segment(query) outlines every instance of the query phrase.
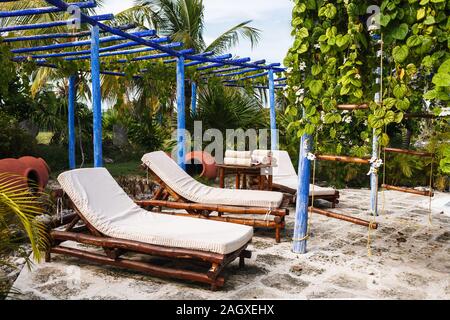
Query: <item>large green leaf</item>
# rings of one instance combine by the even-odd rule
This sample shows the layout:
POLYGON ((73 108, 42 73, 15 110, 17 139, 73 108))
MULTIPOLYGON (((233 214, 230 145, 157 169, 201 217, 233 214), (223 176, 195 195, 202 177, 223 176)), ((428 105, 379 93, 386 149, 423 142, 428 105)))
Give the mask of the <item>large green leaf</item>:
POLYGON ((401 45, 403 46, 397 46, 393 49, 392 53, 394 60, 398 63, 405 61, 409 54, 409 48, 405 45, 401 45))
POLYGON ((450 59, 448 59, 442 63, 438 70, 438 73, 450 73, 450 59))
POLYGON ((441 87, 446 87, 450 86, 450 74, 448 73, 439 73, 435 74, 432 80, 432 81, 436 86, 441 87))
POLYGON ((408 25, 405 23, 403 23, 397 27, 393 28, 393 29, 390 34, 393 38, 399 40, 403 40, 406 36, 408 32, 408 25))
POLYGON ((314 80, 310 82, 309 87, 311 91, 311 93, 315 96, 319 95, 321 93, 323 86, 323 81, 321 80, 314 80))

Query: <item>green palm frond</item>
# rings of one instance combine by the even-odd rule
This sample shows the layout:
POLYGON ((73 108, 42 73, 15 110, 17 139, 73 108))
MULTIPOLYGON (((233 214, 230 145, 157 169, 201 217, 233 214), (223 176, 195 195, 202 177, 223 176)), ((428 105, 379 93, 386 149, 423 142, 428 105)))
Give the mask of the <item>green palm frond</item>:
POLYGON ((238 24, 222 34, 211 43, 204 51, 214 51, 218 53, 221 53, 237 45, 240 37, 250 41, 252 49, 256 46, 260 39, 260 30, 253 27, 247 25, 252 21, 250 20, 238 24))
POLYGON ((20 222, 30 241, 32 249, 34 254, 34 258, 39 261, 41 258, 41 250, 45 250, 49 245, 47 228, 36 218, 44 213, 45 207, 40 197, 31 191, 27 186, 25 177, 15 175, 10 173, 0 173, 0 222, 4 227, 6 222, 11 217, 17 218, 20 222))

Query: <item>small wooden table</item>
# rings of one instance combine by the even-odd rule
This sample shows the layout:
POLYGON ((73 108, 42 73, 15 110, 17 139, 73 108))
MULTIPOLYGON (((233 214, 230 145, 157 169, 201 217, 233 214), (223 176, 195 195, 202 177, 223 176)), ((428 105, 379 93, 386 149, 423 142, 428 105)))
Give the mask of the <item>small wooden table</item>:
POLYGON ((243 178, 242 181, 242 189, 246 189, 247 183, 247 176, 250 175, 259 177, 258 190, 264 190, 265 180, 267 180, 267 190, 271 191, 272 189, 273 176, 271 171, 273 166, 271 164, 263 165, 265 164, 255 165, 250 167, 233 165, 217 164, 217 167, 219 171, 220 188, 224 188, 225 183, 224 181, 227 174, 236 174, 236 189, 241 189, 241 174, 243 178))

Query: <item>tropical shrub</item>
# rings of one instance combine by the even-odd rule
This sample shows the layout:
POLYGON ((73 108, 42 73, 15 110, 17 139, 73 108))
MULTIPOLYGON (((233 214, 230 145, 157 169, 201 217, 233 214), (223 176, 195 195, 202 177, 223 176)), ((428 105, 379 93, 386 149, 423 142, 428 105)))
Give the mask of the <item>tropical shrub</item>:
POLYGON ((17 120, 13 117, 1 111, 0 112, 0 158, 14 158, 19 157, 25 155, 33 154, 36 149, 34 138, 21 129, 17 120))
MULTIPOLYGON (((0 264, 8 264, 7 255, 14 251, 25 259, 30 268, 29 251, 23 250, 22 245, 27 241, 30 243, 33 254, 33 258, 38 261, 42 258, 41 252, 45 251, 49 244, 48 235, 46 226, 39 221, 38 217, 44 213, 45 207, 43 201, 44 195, 32 193, 24 183, 24 178, 8 173, 0 173, 0 264), (17 228, 23 231, 24 236, 17 232, 17 228)), ((0 279, 0 297, 7 293, 1 291, 5 286, 1 284, 5 279, 0 279)))

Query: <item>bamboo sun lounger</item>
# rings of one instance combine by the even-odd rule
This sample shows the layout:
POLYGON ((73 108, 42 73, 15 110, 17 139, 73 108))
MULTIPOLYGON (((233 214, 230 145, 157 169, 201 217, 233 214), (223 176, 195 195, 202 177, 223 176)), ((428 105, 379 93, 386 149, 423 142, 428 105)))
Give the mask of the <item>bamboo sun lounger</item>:
MULTIPOLYGON (((293 195, 297 194, 298 181, 298 177, 288 152, 284 151, 273 151, 273 156, 276 160, 277 166, 273 170, 273 182, 272 186, 274 191, 275 190, 293 195)), ((310 184, 310 192, 309 196, 311 201, 313 193, 314 191, 314 199, 322 199, 331 202, 334 209, 337 203, 338 205, 340 196, 339 191, 332 188, 326 188, 310 184)))
POLYGON ((175 216, 165 215, 147 211, 138 206, 120 187, 106 169, 102 168, 78 169, 62 173, 58 178, 63 190, 70 200, 75 213, 68 217, 61 224, 65 227, 50 230, 52 245, 46 255, 46 261, 51 262, 51 254, 60 254, 72 256, 103 264, 131 269, 160 277, 169 277, 206 283, 214 290, 223 286, 225 281, 221 273, 228 264, 238 258, 240 267, 244 267, 244 258, 251 258, 251 252, 246 250, 253 236, 253 229, 247 226, 175 216), (143 254, 171 260, 177 265, 172 267, 155 263, 122 257, 129 252, 143 254), (74 241, 82 244, 95 246, 103 250, 105 254, 80 249, 67 245, 63 245, 65 241, 74 241), (181 268, 179 265, 194 264, 205 271, 195 271, 191 268, 181 268), (81 227, 76 224, 83 221, 81 227))
POLYGON ((279 192, 225 189, 207 186, 198 182, 181 169, 168 155, 161 151, 156 151, 143 156, 142 161, 154 178, 159 187, 151 200, 137 201, 139 205, 150 210, 156 208, 184 209, 189 214, 181 213, 173 213, 161 212, 165 214, 180 215, 228 222, 247 225, 255 227, 275 229, 275 238, 278 243, 281 238, 281 231, 285 226, 285 217, 289 212, 284 206, 288 204, 289 199, 279 192), (264 215, 263 219, 255 219, 232 216, 224 217, 224 214, 264 215), (218 216, 212 216, 213 212, 218 212, 218 216))

